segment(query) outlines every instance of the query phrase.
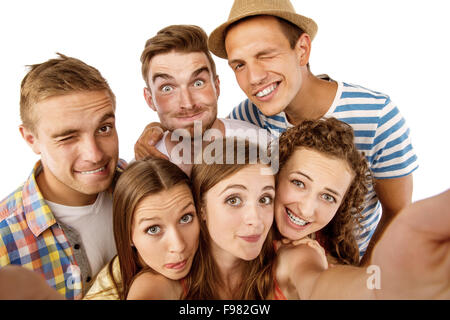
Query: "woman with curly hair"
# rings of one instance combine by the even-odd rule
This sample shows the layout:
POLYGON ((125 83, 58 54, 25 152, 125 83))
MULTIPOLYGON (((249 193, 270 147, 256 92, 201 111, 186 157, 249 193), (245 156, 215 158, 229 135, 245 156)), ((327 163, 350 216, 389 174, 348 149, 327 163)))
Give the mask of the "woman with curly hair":
POLYGON ((360 154, 355 145, 353 131, 349 125, 334 118, 313 121, 304 121, 299 125, 289 129, 280 136, 279 143, 279 173, 277 177, 277 195, 275 203, 275 218, 279 236, 294 242, 309 237, 317 239, 327 252, 330 261, 346 264, 359 265, 359 252, 355 237, 355 230, 361 227, 360 223, 364 200, 368 188, 373 181, 364 156, 360 154))

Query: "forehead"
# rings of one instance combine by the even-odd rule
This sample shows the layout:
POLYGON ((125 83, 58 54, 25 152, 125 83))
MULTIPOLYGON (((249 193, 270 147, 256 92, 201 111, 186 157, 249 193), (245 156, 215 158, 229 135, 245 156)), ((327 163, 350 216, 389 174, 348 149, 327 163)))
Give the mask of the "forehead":
POLYGON ((75 125, 77 126, 83 123, 87 125, 97 121, 106 114, 110 114, 114 115, 114 107, 113 102, 109 94, 105 89, 101 91, 93 91, 79 92, 47 98, 34 105, 33 109, 37 120, 37 126, 47 130, 75 125))
POLYGON ((297 149, 296 149, 287 162, 285 168, 287 172, 299 170, 304 170, 311 174, 329 174, 335 176, 343 177, 352 176, 351 172, 352 172, 348 164, 345 160, 329 156, 329 155, 307 148, 302 147, 297 149))
POLYGON ((211 189, 214 194, 221 193, 223 189, 230 185, 241 185, 246 187, 249 192, 260 192, 264 187, 269 186, 274 186, 274 175, 262 174, 267 171, 268 166, 261 164, 252 164, 246 166, 240 170, 233 174, 227 177, 218 183, 211 189))
POLYGON ((258 46, 256 45, 264 46, 269 45, 272 43, 280 44, 288 41, 281 28, 280 24, 276 18, 272 16, 256 16, 238 22, 230 27, 225 36, 225 45, 228 54, 230 54, 229 49, 232 48, 245 46, 258 46))
POLYGON ((167 190, 163 190, 157 193, 149 195, 140 200, 135 211, 135 219, 139 219, 151 217, 165 218, 170 217, 167 213, 176 213, 179 211, 184 209, 189 203, 193 203, 193 199, 192 194, 188 186, 184 182, 167 190))
POLYGON ((156 74, 165 74, 169 75, 174 78, 183 75, 190 75, 198 69, 206 66, 211 71, 211 66, 207 57, 205 53, 201 52, 187 52, 189 53, 175 51, 171 51, 167 53, 159 54, 152 58, 149 69, 149 80, 152 81, 153 76, 156 74))

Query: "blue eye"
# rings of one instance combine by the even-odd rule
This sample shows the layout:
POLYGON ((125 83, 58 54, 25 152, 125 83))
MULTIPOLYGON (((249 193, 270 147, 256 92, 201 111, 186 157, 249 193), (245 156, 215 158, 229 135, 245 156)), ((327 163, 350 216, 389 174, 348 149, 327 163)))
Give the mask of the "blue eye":
POLYGON ((173 88, 171 86, 167 85, 166 85, 162 87, 161 90, 162 92, 166 93, 172 91, 173 88))
POLYGON ((155 226, 151 226, 147 229, 147 233, 151 235, 155 235, 159 233, 160 233, 161 229, 158 225, 153 225, 155 226))
POLYGON ((180 219, 180 223, 185 224, 190 223, 193 219, 193 215, 191 214, 187 214, 185 215, 180 219))
POLYGON ((203 85, 204 83, 204 81, 202 80, 196 80, 194 83, 194 87, 199 87, 203 85))

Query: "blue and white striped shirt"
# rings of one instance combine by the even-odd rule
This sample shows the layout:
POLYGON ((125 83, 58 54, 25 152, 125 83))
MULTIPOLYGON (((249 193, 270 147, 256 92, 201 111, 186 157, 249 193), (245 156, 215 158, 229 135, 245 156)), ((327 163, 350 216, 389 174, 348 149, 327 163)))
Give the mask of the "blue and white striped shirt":
MULTIPOLYGON (((352 126, 355 136, 355 144, 360 151, 364 152, 370 168, 376 179, 396 178, 411 174, 418 166, 417 159, 411 144, 410 131, 398 109, 387 95, 364 88, 360 86, 338 82, 338 89, 334 100, 324 117, 334 117, 352 126)), ((277 137, 288 128, 293 126, 288 121, 284 112, 271 116, 266 116, 251 102, 247 99, 238 105, 230 114, 229 118, 247 121, 268 130, 277 137)), ((360 251, 360 257, 362 257, 381 217, 381 205, 372 186, 366 197, 366 202, 361 223, 363 228, 358 230, 357 240, 360 251)))

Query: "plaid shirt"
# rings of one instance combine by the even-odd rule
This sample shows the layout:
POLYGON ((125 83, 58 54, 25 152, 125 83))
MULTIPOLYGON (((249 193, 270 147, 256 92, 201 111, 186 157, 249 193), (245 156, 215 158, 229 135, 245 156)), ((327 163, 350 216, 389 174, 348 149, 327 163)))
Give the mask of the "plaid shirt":
MULTIPOLYGON (((82 295, 82 285, 80 269, 75 259, 72 247, 62 228, 56 220, 40 191, 36 182, 36 174, 41 168, 40 160, 35 166, 31 174, 25 183, 9 196, 0 202, 0 267, 12 264, 19 265, 38 272, 44 276, 48 284, 68 299, 80 299, 82 295)), ((126 165, 123 160, 119 160, 117 171, 121 172, 126 165)))

